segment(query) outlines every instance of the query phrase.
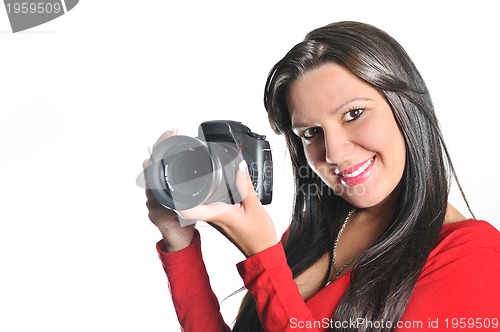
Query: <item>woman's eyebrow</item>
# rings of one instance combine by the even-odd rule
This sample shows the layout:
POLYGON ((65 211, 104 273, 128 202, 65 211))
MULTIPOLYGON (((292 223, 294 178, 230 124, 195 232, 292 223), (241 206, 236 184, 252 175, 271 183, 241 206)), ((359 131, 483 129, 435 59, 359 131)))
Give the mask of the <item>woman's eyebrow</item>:
MULTIPOLYGON (((338 112, 343 108, 352 103, 358 101, 372 101, 372 99, 364 97, 356 97, 345 102, 340 105, 333 110, 332 114, 336 114, 338 112)), ((307 126, 309 125, 302 123, 298 122, 293 124, 292 125, 291 129, 294 130, 298 128, 308 127, 307 126)), ((293 116, 292 118, 292 124, 293 122, 293 116)))
POLYGON ((347 101, 336 108, 335 109, 333 112, 334 114, 336 113, 349 104, 354 102, 357 101, 372 101, 372 99, 364 97, 357 97, 347 101))

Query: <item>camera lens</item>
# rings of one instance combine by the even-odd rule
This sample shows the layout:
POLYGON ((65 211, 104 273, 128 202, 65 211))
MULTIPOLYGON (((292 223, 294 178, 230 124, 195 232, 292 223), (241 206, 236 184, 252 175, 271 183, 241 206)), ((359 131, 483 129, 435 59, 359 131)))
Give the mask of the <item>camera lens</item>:
POLYGON ((165 179, 170 188, 171 193, 174 192, 177 202, 184 201, 189 202, 194 200, 197 201, 196 197, 199 197, 202 202, 205 196, 209 194, 213 178, 212 174, 214 169, 212 163, 212 159, 206 146, 193 147, 190 143, 185 143, 175 148, 182 151, 175 153, 164 160, 165 179))
POLYGON ((242 159, 237 149, 229 144, 225 143, 204 142, 196 138, 185 136, 172 136, 161 142, 154 150, 148 164, 147 175, 148 187, 153 193, 158 202, 168 208, 179 210, 188 209, 201 204, 218 201, 231 203, 239 200, 234 181, 239 163, 242 159))
POLYGON ((214 182, 214 168, 209 150, 205 143, 198 139, 186 136, 174 136, 166 139, 160 143, 155 148, 149 160, 148 168, 146 173, 147 177, 148 187, 152 192, 159 203, 170 209, 187 209, 203 203, 211 193, 214 182))

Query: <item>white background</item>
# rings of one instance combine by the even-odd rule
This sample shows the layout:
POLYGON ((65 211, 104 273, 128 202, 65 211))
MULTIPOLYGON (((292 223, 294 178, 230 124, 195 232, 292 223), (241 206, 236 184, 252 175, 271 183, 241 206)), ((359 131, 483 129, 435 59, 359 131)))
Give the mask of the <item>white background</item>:
MULTIPOLYGON (((498 127, 499 100, 498 32, 500 27, 493 1, 422 1, 418 2, 384 1, 275 1, 247 3, 203 1, 96 1, 82 0, 72 11, 56 20, 22 33, 12 35, 5 10, 0 8, 0 331, 177 331, 178 325, 168 292, 166 279, 155 251, 159 233, 148 221, 143 190, 134 184, 149 148, 164 130, 178 126, 182 133, 193 135, 201 121, 213 119, 232 119, 241 121, 257 132, 268 136, 274 151, 276 181, 274 203, 267 207, 280 233, 286 228, 291 209, 290 169, 282 138, 274 135, 269 128, 262 101, 264 83, 270 67, 312 29, 337 20, 357 20, 376 25, 395 37, 408 51, 427 82, 457 171, 477 218, 488 220, 499 229, 500 225, 497 190, 499 186, 498 127)), ((244 257, 222 236, 206 226, 201 226, 204 252, 213 287, 220 301, 242 285, 234 265, 244 257)), ((229 324, 234 318, 241 296, 235 296, 222 303, 222 311, 229 324)), ((465 213, 462 203, 455 192, 452 201, 465 213)))

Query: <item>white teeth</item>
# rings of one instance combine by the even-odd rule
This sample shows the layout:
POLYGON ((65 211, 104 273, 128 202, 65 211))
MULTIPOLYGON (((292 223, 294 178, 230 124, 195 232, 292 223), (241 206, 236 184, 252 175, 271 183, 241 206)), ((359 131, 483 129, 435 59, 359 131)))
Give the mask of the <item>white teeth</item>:
POLYGON ((356 170, 354 172, 346 174, 342 174, 342 176, 348 178, 355 177, 359 175, 363 172, 372 164, 373 160, 373 158, 369 160, 364 164, 356 170))

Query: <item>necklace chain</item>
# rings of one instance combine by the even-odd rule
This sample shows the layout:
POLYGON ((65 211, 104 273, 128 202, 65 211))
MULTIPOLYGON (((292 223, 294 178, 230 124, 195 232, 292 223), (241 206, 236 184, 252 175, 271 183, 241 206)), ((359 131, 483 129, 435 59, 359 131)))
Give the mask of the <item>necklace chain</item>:
POLYGON ((337 246, 340 238, 351 216, 351 215, 357 210, 353 208, 348 214, 345 219, 338 233, 335 241, 334 244, 332 252, 332 260, 333 266, 335 273, 333 277, 327 284, 327 285, 332 281, 336 279, 344 272, 346 268, 352 264, 356 257, 353 258, 344 264, 342 267, 338 268, 336 262, 336 258, 337 246))

